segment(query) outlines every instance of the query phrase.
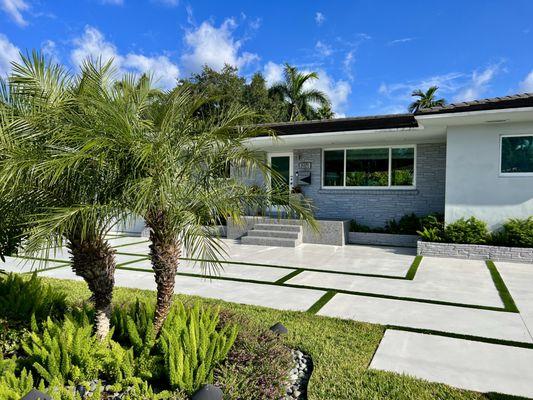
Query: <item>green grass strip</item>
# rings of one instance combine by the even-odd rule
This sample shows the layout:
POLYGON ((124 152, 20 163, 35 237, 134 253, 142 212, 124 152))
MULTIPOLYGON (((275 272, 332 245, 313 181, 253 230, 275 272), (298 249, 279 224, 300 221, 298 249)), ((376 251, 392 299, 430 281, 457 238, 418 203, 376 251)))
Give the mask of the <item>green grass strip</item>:
MULTIPOLYGON (((300 289, 328 291, 334 291, 341 294, 355 295, 359 296, 397 300, 439 305, 476 309, 501 312, 509 312, 504 308, 498 307, 477 305, 473 304, 457 303, 444 301, 407 297, 397 296, 384 294, 363 292, 345 290, 316 286, 310 286, 285 283, 280 283, 248 279, 191 273, 178 272, 177 275, 197 278, 221 280, 246 283, 281 286, 292 288, 300 289)), ((132 267, 116 267, 119 269, 146 272, 154 272, 150 270, 132 267)))
POLYGON ((416 274, 423 257, 419 255, 417 256, 416 256, 407 273, 405 277, 406 280, 413 280, 416 274))
POLYGON ((315 314, 319 312, 324 306, 326 304, 334 297, 337 292, 333 290, 331 290, 327 292, 316 301, 306 312, 311 314, 315 314))
POLYGON ((519 311, 504 281, 492 260, 487 260, 486 264, 489 271, 494 284, 504 305, 504 308, 509 312, 519 313, 519 311))
POLYGON ((277 280, 275 283, 280 284, 281 284, 289 280, 304 271, 303 269, 296 269, 296 270, 277 280))
POLYGON ((414 328, 401 326, 389 325, 384 325, 387 329, 432 335, 472 341, 501 345, 531 349, 533 349, 533 343, 520 342, 501 339, 492 338, 488 338, 479 336, 453 333, 441 331, 426 329, 414 328))

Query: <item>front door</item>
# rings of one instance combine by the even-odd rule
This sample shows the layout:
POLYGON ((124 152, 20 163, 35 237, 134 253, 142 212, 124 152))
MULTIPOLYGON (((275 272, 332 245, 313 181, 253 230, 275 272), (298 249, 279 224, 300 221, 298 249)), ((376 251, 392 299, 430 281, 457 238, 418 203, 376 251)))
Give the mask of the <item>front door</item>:
POLYGON ((292 153, 270 153, 269 156, 269 163, 271 167, 278 175, 276 179, 271 179, 271 184, 273 189, 280 189, 287 190, 287 193, 290 193, 293 185, 293 166, 292 153))

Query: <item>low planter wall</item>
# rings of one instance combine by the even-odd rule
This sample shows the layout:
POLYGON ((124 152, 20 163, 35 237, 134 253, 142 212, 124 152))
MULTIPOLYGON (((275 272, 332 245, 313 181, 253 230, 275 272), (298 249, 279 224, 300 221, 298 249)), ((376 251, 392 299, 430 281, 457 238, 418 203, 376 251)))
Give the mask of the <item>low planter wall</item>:
POLYGON ((349 243, 353 244, 374 245, 392 246, 409 247, 417 247, 418 235, 392 234, 383 233, 361 232, 349 232, 348 239, 349 243))
POLYGON ((526 248, 484 245, 462 244, 429 242, 417 241, 417 254, 424 256, 431 256, 448 257, 470 259, 488 259, 500 261, 529 262, 533 262, 533 248, 526 248))
POLYGON ((267 217, 258 217, 249 216, 241 218, 238 222, 230 219, 227 222, 227 239, 238 239, 254 227, 258 223, 266 223, 292 225, 299 225, 303 227, 302 242, 305 243, 322 244, 342 246, 348 241, 349 220, 317 220, 318 228, 318 232, 313 230, 308 223, 295 219, 279 219, 267 217))

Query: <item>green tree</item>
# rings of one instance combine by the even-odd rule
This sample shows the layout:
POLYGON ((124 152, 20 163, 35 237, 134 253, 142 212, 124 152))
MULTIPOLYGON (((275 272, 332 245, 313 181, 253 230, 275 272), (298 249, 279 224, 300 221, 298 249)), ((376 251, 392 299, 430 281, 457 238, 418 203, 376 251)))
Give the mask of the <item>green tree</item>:
POLYGON ((0 158, 0 198, 12 203, 21 199, 32 204, 32 209, 22 208, 19 221, 12 221, 18 230, 21 222, 30 221, 24 228, 25 242, 24 253, 48 258, 50 248, 66 246, 69 252, 73 271, 84 279, 92 293, 92 300, 95 306, 95 331, 101 340, 108 334, 110 326, 109 320, 114 281, 115 262, 114 251, 106 240, 106 234, 112 226, 112 221, 120 217, 124 211, 116 199, 120 197, 116 171, 89 153, 97 144, 92 141, 94 130, 100 128, 93 108, 89 101, 92 92, 107 91, 111 66, 86 63, 79 77, 74 77, 61 66, 47 63, 42 56, 35 52, 30 56, 22 56, 22 64, 14 64, 12 73, 3 85, 4 89, 0 103, 1 123, 0 158))
POLYGON ((436 99, 435 96, 439 86, 431 86, 427 91, 423 91, 419 89, 413 91, 411 95, 412 97, 419 97, 409 105, 408 109, 410 113, 415 113, 423 109, 440 106, 444 106, 446 104, 446 100, 442 98, 440 99, 436 99))
POLYGON ((307 120, 316 118, 317 112, 317 107, 330 107, 330 102, 325 93, 316 89, 306 87, 311 81, 319 79, 317 72, 304 73, 300 72, 296 67, 285 64, 283 81, 273 85, 270 89, 271 97, 280 99, 285 103, 286 109, 286 119, 290 121, 307 120))
POLYGON ((266 174, 270 172, 262 154, 245 146, 246 141, 257 134, 269 132, 247 123, 255 118, 255 114, 245 108, 234 105, 211 110, 208 114, 201 112, 212 97, 196 94, 186 84, 154 100, 149 98, 150 84, 140 85, 132 80, 122 84, 123 95, 119 96, 121 102, 109 104, 104 98, 91 101, 97 114, 105 114, 111 119, 106 130, 97 129, 95 141, 106 143, 105 148, 100 145, 98 158, 107 160, 119 169, 124 180, 127 209, 135 215, 142 216, 150 232, 150 257, 157 287, 157 297, 154 325, 156 332, 160 330, 171 306, 178 264, 182 256, 211 260, 203 267, 216 268, 223 249, 222 243, 212 233, 210 226, 219 224, 222 219, 239 218, 249 209, 272 200, 287 207, 300 217, 312 222, 312 216, 307 203, 301 203, 283 193, 250 187, 236 177, 221 178, 220 171, 231 165, 248 170, 256 168, 266 174))
POLYGON ((316 114, 316 118, 321 120, 326 119, 331 119, 335 117, 335 113, 332 110, 330 105, 323 105, 317 110, 316 114))

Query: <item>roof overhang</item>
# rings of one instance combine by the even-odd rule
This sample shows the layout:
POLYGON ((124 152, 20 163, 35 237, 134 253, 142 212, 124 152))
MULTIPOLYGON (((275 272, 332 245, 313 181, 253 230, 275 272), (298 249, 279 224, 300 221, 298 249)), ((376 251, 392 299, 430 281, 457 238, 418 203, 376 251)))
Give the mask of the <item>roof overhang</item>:
POLYGON ((438 114, 418 115, 415 116, 420 125, 426 128, 434 126, 450 126, 473 125, 487 124, 510 123, 515 123, 533 121, 533 107, 522 107, 524 108, 502 109, 474 111, 438 114))

